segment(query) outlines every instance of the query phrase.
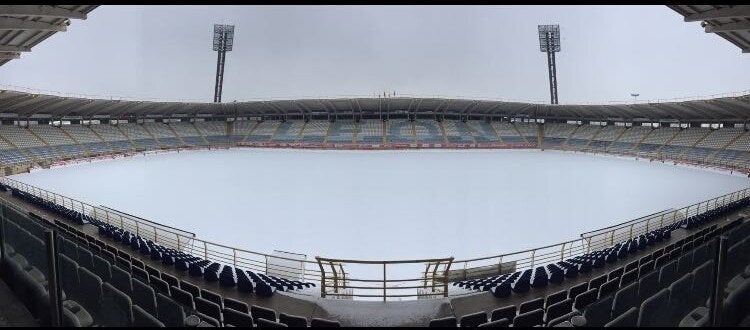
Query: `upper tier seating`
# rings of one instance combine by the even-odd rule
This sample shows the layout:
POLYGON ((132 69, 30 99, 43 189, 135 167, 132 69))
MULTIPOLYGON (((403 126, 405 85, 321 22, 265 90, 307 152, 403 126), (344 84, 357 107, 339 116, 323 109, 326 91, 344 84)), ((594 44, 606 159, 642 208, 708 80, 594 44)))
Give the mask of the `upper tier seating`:
POLYGON ((625 132, 627 128, 623 126, 615 126, 609 125, 603 127, 599 132, 590 142, 588 146, 588 149, 595 152, 601 152, 605 150, 608 146, 625 132))
POLYGON ((443 137, 440 129, 437 122, 433 120, 428 120, 420 119, 416 120, 412 123, 415 133, 416 141, 420 143, 443 143, 443 137))
POLYGON ((580 127, 577 125, 562 123, 544 123, 544 148, 557 148, 561 147, 568 138, 571 135, 580 127))
POLYGON ((170 127, 163 123, 159 122, 147 122, 143 124, 143 128, 148 132, 155 137, 160 146, 165 147, 179 147, 184 146, 182 142, 175 134, 170 127))
POLYGON ((227 136, 227 121, 195 121, 193 124, 200 134, 211 144, 221 144, 228 143, 227 136))
MULTIPOLYGON (((348 120, 336 120, 330 124, 328 135, 325 142, 332 143, 352 143, 354 138, 354 134, 358 132, 357 125, 354 121, 348 120)), ((360 123, 361 126, 364 123, 360 123)), ((380 122, 377 123, 382 125, 380 122)))
POLYGON ((239 142, 243 141, 246 137, 258 124, 258 122, 253 120, 235 120, 234 123, 234 127, 233 134, 231 138, 233 142, 239 142))
POLYGON ((359 129, 356 141, 359 143, 370 144, 381 144, 383 140, 383 121, 377 120, 368 119, 360 121, 358 125, 359 129))
POLYGON ((192 122, 173 122, 168 124, 181 139, 183 141, 190 146, 199 146, 208 145, 208 143, 201 135, 195 127, 192 122))
MULTIPOLYGON (((503 143, 515 144, 519 144, 526 143, 526 139, 522 136, 519 133, 516 129, 513 124, 506 122, 492 122, 491 126, 497 133, 503 143)), ((534 129, 536 129, 536 125, 534 123, 534 129)), ((536 141, 536 138, 533 139, 536 141)))
POLYGON ((441 122, 445 132, 446 138, 449 143, 473 143, 474 140, 471 134, 467 125, 461 121, 448 120, 441 122))
POLYGON ((595 125, 581 125, 568 139, 566 143, 566 148, 571 149, 578 150, 585 149, 591 139, 600 132, 603 126, 595 125))
POLYGON ((122 123, 117 126, 129 140, 135 145, 136 149, 140 149, 149 150, 158 149, 159 145, 149 132, 144 129, 143 125, 134 123, 122 123))
POLYGON ((498 142, 499 140, 495 131, 490 123, 486 121, 480 120, 467 120, 467 125, 471 130, 473 134, 475 141, 479 143, 488 142, 498 142))
POLYGON ((133 147, 126 136, 118 129, 118 127, 107 124, 99 124, 97 125, 90 125, 90 128, 113 147, 115 151, 132 151, 133 147))
POLYGON ((294 120, 296 121, 290 121, 282 122, 278 127, 275 133, 272 137, 272 141, 283 142, 296 142, 302 130, 305 125, 305 121, 294 120))
POLYGON ((103 154, 110 153, 113 151, 109 145, 92 131, 88 125, 63 125, 59 127, 62 129, 76 141, 80 144, 84 145, 92 154, 103 154))
POLYGON ((529 143, 536 145, 539 132, 539 124, 535 123, 514 122, 512 124, 520 133, 526 140, 529 143))
POLYGON ((641 141, 645 137, 651 133, 652 129, 653 128, 641 126, 632 126, 625 131, 620 137, 620 138, 610 144, 607 150, 613 152, 619 153, 626 152, 630 150, 641 141))
POLYGON ((245 141, 248 142, 268 142, 278 128, 281 122, 277 120, 269 120, 260 122, 247 137, 245 141))
POLYGON ((403 119, 392 119, 387 122, 387 133, 386 140, 388 144, 405 143, 415 143, 413 124, 409 120, 403 119))
POLYGON ((307 122, 301 135, 300 142, 317 143, 322 143, 325 139, 331 123, 325 120, 312 120, 307 122))

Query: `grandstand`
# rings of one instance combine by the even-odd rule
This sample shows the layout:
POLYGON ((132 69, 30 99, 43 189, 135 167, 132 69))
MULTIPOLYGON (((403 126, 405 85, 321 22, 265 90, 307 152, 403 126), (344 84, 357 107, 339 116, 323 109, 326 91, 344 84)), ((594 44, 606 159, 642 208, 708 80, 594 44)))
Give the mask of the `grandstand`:
MULTIPOLYGON (((15 180, 10 175, 69 163, 165 151, 211 148, 416 149, 527 149, 590 153, 637 158, 750 175, 750 136, 747 125, 750 95, 661 103, 590 105, 541 104, 484 100, 402 97, 282 100, 217 103, 154 102, 70 97, 0 90, 0 166, 4 170, 0 185, 0 306, 23 306, 22 316, 39 326, 309 327, 368 326, 494 327, 733 326, 750 326, 750 218, 750 188, 587 232, 563 242, 473 259, 441 258, 414 260, 351 260, 301 256, 279 251, 268 253, 250 251, 206 240, 200 235, 59 194, 15 180), (374 266, 382 277, 361 279, 349 277, 350 266, 374 266), (418 265, 422 272, 401 278, 385 270, 400 264, 418 265), (363 289, 374 289, 377 293, 361 295, 363 289)), ((0 6, 5 38, 0 38, 1 66, 70 23, 69 18, 82 19, 97 6, 0 6)), ((705 17, 711 31, 747 50, 747 7, 672 5, 687 21, 705 17)), ((0 309, 0 327, 8 319, 0 309)), ((284 228, 293 236, 296 228, 284 228)))
MULTIPOLYGON (((410 118, 392 114, 388 120, 365 118, 360 120, 292 118, 199 118, 132 119, 128 117, 82 123, 61 116, 54 126, 51 120, 6 121, 0 128, 0 160, 6 174, 19 173, 34 167, 98 157, 185 148, 228 147, 387 148, 536 148, 635 156, 750 173, 750 145, 744 125, 730 121, 688 122, 680 127, 653 127, 635 122, 601 120, 558 122, 553 118, 539 118, 526 122, 496 118, 462 120, 457 118, 410 118)), ((705 295, 695 278, 705 278, 713 261, 705 257, 717 248, 713 237, 744 230, 748 226, 736 213, 748 205, 745 191, 692 208, 687 208, 662 217, 663 226, 653 226, 653 221, 625 236, 621 228, 593 237, 585 251, 563 242, 563 260, 521 257, 493 268, 480 261, 465 262, 456 270, 445 271, 445 280, 433 280, 431 287, 453 305, 453 313, 428 313, 402 325, 475 324, 552 325, 659 324, 705 324, 708 306, 696 298, 664 312, 675 316, 669 320, 654 318, 649 310, 663 308, 660 304, 686 288, 705 295), (600 241, 603 234, 621 241, 600 241), (687 257, 700 253, 700 261, 687 257)), ((239 262, 239 251, 232 252, 236 258, 208 257, 209 249, 187 252, 180 242, 197 241, 189 236, 167 241, 168 233, 155 228, 149 237, 146 223, 135 227, 100 218, 108 211, 84 205, 80 210, 63 196, 55 197, 6 179, 2 184, 13 194, 4 201, 15 207, 38 208, 47 220, 25 219, 62 233, 58 243, 67 246, 60 257, 60 271, 66 270, 72 277, 60 274, 64 290, 62 322, 82 326, 93 324, 186 324, 190 322, 219 325, 273 322, 311 325, 312 320, 325 323, 332 319, 347 325, 366 325, 363 320, 351 315, 300 312, 293 297, 333 295, 316 277, 326 273, 300 273, 239 262), (75 290, 99 292, 100 301, 131 307, 126 315, 110 315, 75 290), (282 295, 291 301, 276 306, 248 297, 273 297, 282 295), (161 315, 162 304, 177 314, 161 315), (124 241, 131 250, 117 246, 124 241), (85 289, 80 282, 96 285, 85 289)), ((28 279, 18 282, 34 301, 25 301, 34 315, 44 315, 45 307, 35 303, 53 299, 48 288, 36 288, 28 279)), ((43 245, 43 235, 16 234, 18 251, 24 250, 24 239, 43 245)), ((46 272, 38 256, 24 256, 37 278, 46 272)), ((735 278, 726 291, 737 292, 744 282, 735 278)), ((745 239, 733 243, 732 256, 745 247, 745 239)), ((279 258, 275 256, 243 255, 242 260, 279 258)), ((727 296, 727 309, 739 298, 727 296)), ((10 230, 22 226, 16 218, 10 230)), ((20 279, 24 273, 13 274, 20 279)))

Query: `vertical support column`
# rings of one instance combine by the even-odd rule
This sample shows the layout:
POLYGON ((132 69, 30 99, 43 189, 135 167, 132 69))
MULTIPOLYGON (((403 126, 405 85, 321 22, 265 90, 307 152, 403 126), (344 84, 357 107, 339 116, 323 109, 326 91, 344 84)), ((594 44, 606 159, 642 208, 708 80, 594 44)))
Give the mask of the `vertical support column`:
POLYGON ((728 238, 726 235, 722 235, 715 238, 717 248, 714 257, 714 264, 713 275, 711 290, 711 303, 709 313, 712 326, 717 327, 721 325, 721 310, 723 298, 723 280, 728 246, 728 238))
POLYGON ((383 263, 383 300, 385 303, 387 296, 386 281, 387 277, 386 272, 386 263, 383 263))
POLYGON ((54 327, 59 327, 61 324, 62 308, 62 302, 60 298, 62 295, 57 275, 57 259, 55 245, 56 232, 47 230, 49 231, 45 231, 45 241, 47 253, 48 272, 46 274, 48 281, 50 301, 50 325, 54 327))
POLYGON ((5 246, 5 206, 1 204, 0 205, 0 265, 4 264, 5 246))

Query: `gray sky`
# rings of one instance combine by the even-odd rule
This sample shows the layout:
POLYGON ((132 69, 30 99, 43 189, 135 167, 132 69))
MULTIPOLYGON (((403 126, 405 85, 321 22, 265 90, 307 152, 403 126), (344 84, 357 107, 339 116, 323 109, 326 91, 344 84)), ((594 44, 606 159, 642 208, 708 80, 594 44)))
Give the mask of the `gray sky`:
POLYGON ((367 96, 390 90, 402 95, 464 97, 549 102, 546 56, 538 50, 537 24, 561 24, 562 52, 557 54, 559 94, 560 103, 627 101, 631 92, 639 92, 639 99, 673 98, 750 90, 750 56, 719 36, 704 33, 698 23, 685 23, 680 15, 665 6, 252 6, 103 6, 92 11, 86 21, 74 20, 67 32, 56 34, 0 69, 0 83, 42 90, 103 96, 112 95, 142 99, 212 101, 217 54, 211 49, 213 23, 236 24, 234 50, 227 55, 223 101, 237 100, 351 96, 367 96))

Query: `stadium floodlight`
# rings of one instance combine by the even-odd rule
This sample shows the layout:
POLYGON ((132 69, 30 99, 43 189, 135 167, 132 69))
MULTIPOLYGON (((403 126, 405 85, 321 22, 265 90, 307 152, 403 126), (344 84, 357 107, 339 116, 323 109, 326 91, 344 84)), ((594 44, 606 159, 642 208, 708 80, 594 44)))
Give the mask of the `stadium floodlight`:
POLYGON ((223 80, 226 51, 231 51, 233 47, 234 25, 230 25, 214 24, 213 43, 213 50, 218 52, 215 91, 214 102, 220 103, 221 99, 223 80))
POLYGON ((558 104, 557 82, 556 77, 556 70, 555 53, 561 51, 559 25, 538 25, 538 29, 540 45, 540 51, 546 53, 548 58, 548 66, 550 85, 551 104, 558 104))

